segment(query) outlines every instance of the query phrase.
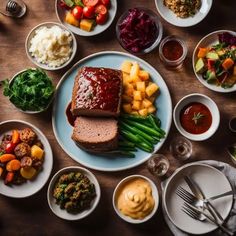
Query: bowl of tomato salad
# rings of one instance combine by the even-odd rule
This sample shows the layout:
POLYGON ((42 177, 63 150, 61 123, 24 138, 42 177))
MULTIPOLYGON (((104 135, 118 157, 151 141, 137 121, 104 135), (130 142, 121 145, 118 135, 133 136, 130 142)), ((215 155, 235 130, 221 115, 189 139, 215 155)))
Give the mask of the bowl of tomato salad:
POLYGON ((116 14, 117 8, 117 0, 55 0, 55 7, 57 16, 60 22, 71 31, 76 34, 82 36, 91 36, 99 34, 106 30, 111 24, 116 14))

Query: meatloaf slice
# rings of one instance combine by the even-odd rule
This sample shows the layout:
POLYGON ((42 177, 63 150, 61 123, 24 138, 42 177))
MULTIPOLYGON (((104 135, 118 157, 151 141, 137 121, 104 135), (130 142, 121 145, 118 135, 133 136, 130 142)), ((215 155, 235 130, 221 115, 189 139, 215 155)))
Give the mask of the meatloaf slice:
POLYGON ((79 70, 78 74, 75 78, 72 96, 72 100, 71 111, 74 116, 86 115, 87 116, 118 116, 120 112, 120 108, 122 88, 122 72, 119 70, 117 70, 106 68, 84 67, 79 70))
POLYGON ((94 152, 100 152, 113 150, 117 148, 118 144, 118 127, 117 122, 118 121, 113 118, 104 118, 86 117, 80 116, 76 118, 73 131, 72 138, 79 146, 87 151, 94 152))

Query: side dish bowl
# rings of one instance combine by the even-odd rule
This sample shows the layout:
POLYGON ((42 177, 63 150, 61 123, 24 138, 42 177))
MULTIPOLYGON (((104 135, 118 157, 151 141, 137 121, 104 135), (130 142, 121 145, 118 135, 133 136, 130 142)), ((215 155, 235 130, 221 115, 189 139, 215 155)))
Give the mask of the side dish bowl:
POLYGON ((76 166, 69 166, 71 167, 66 167, 60 170, 56 173, 55 173, 50 182, 48 187, 47 194, 47 198, 49 206, 53 213, 60 218, 67 220, 73 221, 82 219, 86 217, 92 213, 94 211, 100 200, 101 193, 100 186, 95 176, 88 170, 84 168, 76 166), (55 186, 56 183, 63 174, 69 173, 70 172, 79 172, 87 176, 91 183, 93 183, 95 187, 96 195, 94 199, 92 200, 90 208, 84 210, 78 213, 68 213, 65 209, 61 209, 59 205, 57 204, 55 199, 53 196, 53 190, 55 186))
MULTIPOLYGON (((129 223, 136 224, 144 223, 145 222, 152 218, 156 212, 158 208, 159 202, 159 197, 157 188, 153 181, 146 177, 142 175, 131 175, 123 179, 119 182, 114 190, 112 199, 113 207, 116 213, 120 218, 129 223), (146 181, 149 185, 151 189, 151 193, 154 200, 154 206, 151 212, 146 216, 142 219, 135 219, 125 215, 119 210, 117 204, 118 196, 121 192, 122 189, 128 182, 136 180, 136 179, 140 179, 146 181)), ((135 195, 134 198, 136 197, 135 195)))
MULTIPOLYGON (((202 94, 194 93, 195 94, 190 94, 182 98, 176 105, 173 112, 173 117, 175 125, 177 129, 182 135, 191 140, 196 141, 201 141, 205 140, 209 138, 215 133, 219 126, 220 122, 220 113, 218 108, 216 104, 212 99, 207 96, 202 94), (190 133, 185 130, 182 125, 180 120, 181 112, 187 106, 193 103, 198 103, 202 104, 206 107, 207 107, 210 112, 212 119, 211 124, 208 129, 204 132, 199 134, 190 133)), ((193 117, 191 121, 194 121, 193 117)))
POLYGON ((163 4, 163 1, 157 0, 155 0, 155 2, 157 10, 164 20, 173 25, 180 27, 188 27, 193 26, 199 23, 206 17, 210 10, 212 6, 212 0, 207 0, 201 1, 201 6, 199 10, 197 11, 195 15, 185 18, 181 18, 176 16, 170 9, 163 4))
POLYGON ((227 30, 219 30, 210 33, 201 39, 196 46, 194 50, 192 58, 192 62, 193 70, 197 78, 203 85, 209 89, 217 92, 226 93, 232 92, 236 91, 236 85, 235 85, 230 88, 224 88, 220 86, 216 86, 215 84, 208 83, 207 81, 203 79, 203 77, 201 73, 197 73, 195 68, 197 60, 198 59, 197 56, 199 48, 206 48, 215 44, 219 43, 218 36, 220 34, 225 33, 229 33, 235 36, 236 36, 236 32, 227 30))
POLYGON ((52 168, 53 164, 53 156, 52 152, 51 147, 46 137, 38 128, 31 124, 27 122, 20 120, 6 120, 8 121, 1 122, 0 125, 0 140, 2 140, 4 134, 11 132, 14 129, 18 129, 31 128, 37 135, 39 140, 40 140, 43 145, 45 154, 44 157, 44 161, 42 166, 42 170, 39 172, 35 178, 19 185, 13 184, 9 186, 4 184, 4 180, 0 180, 0 194, 10 197, 15 198, 23 198, 28 197, 38 192, 46 183, 51 173, 52 168))
MULTIPOLYGON (((74 57, 75 57, 77 49, 77 42, 75 37, 72 32, 63 25, 59 23, 53 22, 44 22, 34 27, 29 33, 26 39, 25 46, 26 53, 30 61, 36 65, 37 66, 43 69, 53 71, 61 69, 65 67, 69 64, 70 64, 74 57), (30 51, 31 43, 32 38, 36 35, 36 31, 40 29, 41 28, 45 27, 50 28, 54 26, 57 26, 63 30, 64 31, 68 32, 72 39, 71 44, 70 42, 71 54, 69 55, 69 59, 64 62, 60 65, 55 67, 50 66, 47 64, 40 62, 34 57, 30 51)), ((48 45, 46 45, 45 44, 44 49, 48 47, 48 45)), ((52 44, 51 49, 53 46, 52 44)), ((41 44, 43 43, 42 41, 41 44)))

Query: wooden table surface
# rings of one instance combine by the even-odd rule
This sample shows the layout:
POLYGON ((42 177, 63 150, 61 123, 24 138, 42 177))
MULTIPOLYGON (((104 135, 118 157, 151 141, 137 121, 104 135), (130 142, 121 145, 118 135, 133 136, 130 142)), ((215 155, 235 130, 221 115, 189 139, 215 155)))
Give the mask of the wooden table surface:
MULTIPOLYGON (((118 218, 112 207, 112 194, 115 186, 121 179, 131 174, 141 174, 150 177, 156 184, 160 191, 160 183, 161 179, 157 179, 149 173, 145 163, 139 167, 124 171, 111 173, 107 172, 93 171, 100 183, 102 194, 101 201, 93 214, 84 220, 77 222, 69 222, 61 220, 53 214, 48 206, 46 194, 48 182, 40 192, 26 199, 12 199, 0 195, 0 235, 98 235, 172 235, 163 219, 161 207, 151 221, 142 225, 132 225, 124 222, 118 218)), ((226 0, 224 1, 214 1, 211 11, 205 19, 197 26, 186 28, 180 28, 173 26, 161 19, 164 29, 164 35, 177 35, 185 39, 188 46, 188 53, 187 58, 182 69, 178 71, 169 70, 160 62, 157 49, 150 53, 141 57, 158 70, 163 77, 170 91, 173 106, 185 95, 195 92, 203 93, 214 99, 218 106, 221 114, 221 121, 219 129, 213 137, 204 142, 193 142, 193 155, 189 161, 208 159, 223 161, 232 164, 225 150, 226 145, 235 142, 236 137, 228 129, 228 122, 231 117, 236 115, 235 93, 227 94, 222 94, 211 91, 206 88, 195 78, 191 64, 191 57, 196 43, 205 35, 213 31, 221 29, 236 30, 236 21, 235 14, 236 0, 226 0)), ((51 21, 57 21, 54 6, 54 1, 40 0, 25 0, 28 7, 27 15, 22 19, 12 19, 0 15, 0 79, 10 78, 17 72, 27 67, 34 66, 27 58, 24 45, 26 37, 31 28, 42 22, 51 21)), ((78 50, 75 58, 69 66, 61 71, 49 72, 56 85, 64 73, 76 62, 84 57, 96 52, 107 50, 124 51, 116 40, 115 31, 115 25, 118 17, 128 8, 138 6, 144 6, 156 11, 154 0, 138 0, 134 1, 118 0, 118 10, 115 20, 109 29, 98 36, 90 37, 83 37, 77 36, 78 50)), ((79 165, 64 152, 55 139, 52 129, 51 119, 52 109, 40 115, 27 115, 16 110, 2 94, 2 89, 0 89, 0 121, 11 119, 19 119, 30 122, 42 130, 49 140, 54 153, 54 162, 51 176, 61 168, 72 165, 79 165)), ((168 151, 170 140, 179 135, 173 123, 168 138, 159 153, 164 153, 170 159, 171 165, 170 173, 183 164, 174 159, 168 151)))

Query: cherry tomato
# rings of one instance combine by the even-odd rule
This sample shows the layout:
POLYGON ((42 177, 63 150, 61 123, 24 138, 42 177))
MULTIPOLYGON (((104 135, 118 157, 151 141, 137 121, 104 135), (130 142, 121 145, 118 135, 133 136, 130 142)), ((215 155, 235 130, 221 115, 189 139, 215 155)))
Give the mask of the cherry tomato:
POLYGON ((98 4, 99 0, 83 0, 83 4, 86 6, 93 6, 93 7, 98 4))
POLYGON ((93 18, 94 16, 95 11, 93 6, 85 6, 83 9, 83 16, 86 18, 93 18))
POLYGON ((100 2, 108 8, 110 7, 110 0, 100 0, 100 2))
POLYGON ((101 4, 100 4, 96 6, 95 9, 95 13, 98 14, 106 15, 107 13, 107 9, 105 5, 101 4))
POLYGON ((100 25, 104 24, 107 20, 107 14, 97 14, 96 17, 96 23, 100 25))
POLYGON ((79 6, 75 6, 72 10, 72 15, 78 20, 80 20, 82 17, 83 12, 83 8, 79 6))
POLYGON ((14 149, 16 145, 14 143, 10 142, 7 144, 6 143, 5 152, 8 153, 13 153, 14 149))

